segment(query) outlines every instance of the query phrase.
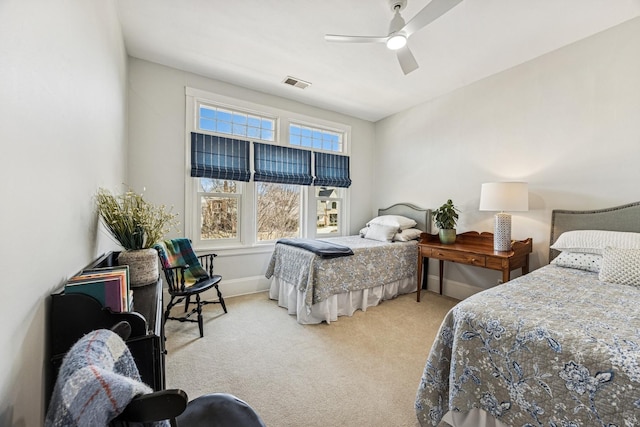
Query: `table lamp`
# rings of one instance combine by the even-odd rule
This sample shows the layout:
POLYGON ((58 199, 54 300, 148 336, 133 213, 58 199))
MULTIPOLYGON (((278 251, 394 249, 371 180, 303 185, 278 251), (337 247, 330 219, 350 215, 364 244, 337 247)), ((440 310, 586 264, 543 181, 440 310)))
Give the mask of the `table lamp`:
POLYGON ((495 215, 494 234, 494 250, 499 251, 511 251, 511 215, 504 211, 528 211, 528 184, 524 182, 494 182, 496 183, 482 183, 479 210, 484 211, 500 211, 495 215))

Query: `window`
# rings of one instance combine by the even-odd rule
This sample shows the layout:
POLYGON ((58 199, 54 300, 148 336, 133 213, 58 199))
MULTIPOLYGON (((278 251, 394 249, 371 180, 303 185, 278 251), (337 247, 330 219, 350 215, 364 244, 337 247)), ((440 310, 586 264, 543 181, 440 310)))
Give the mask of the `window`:
POLYGON ((291 145, 314 149, 341 153, 343 150, 343 133, 330 130, 318 128, 292 123, 289 127, 289 144, 291 145))
POLYGON ((258 242, 270 241, 282 238, 300 237, 301 211, 301 196, 302 186, 297 185, 261 182, 256 182, 257 206, 257 238, 258 242))
POLYGON ((226 241, 239 240, 240 224, 239 212, 240 212, 243 183, 238 181, 206 178, 197 178, 198 184, 198 195, 200 211, 199 234, 198 242, 203 243, 207 241, 226 241))
POLYGON ((294 113, 212 94, 186 87, 187 105, 186 117, 187 129, 187 169, 185 185, 185 231, 196 249, 232 249, 270 243, 280 238, 295 237, 310 238, 346 234, 347 197, 349 184, 349 157, 347 151, 348 126, 307 117, 294 113))
POLYGON ((341 212, 342 196, 344 189, 333 187, 315 186, 315 193, 316 215, 316 235, 319 237, 326 237, 340 234, 342 218, 341 212))
POLYGON ((200 130, 246 137, 252 139, 257 139, 267 141, 275 141, 275 119, 245 112, 211 105, 199 104, 198 128, 200 130))

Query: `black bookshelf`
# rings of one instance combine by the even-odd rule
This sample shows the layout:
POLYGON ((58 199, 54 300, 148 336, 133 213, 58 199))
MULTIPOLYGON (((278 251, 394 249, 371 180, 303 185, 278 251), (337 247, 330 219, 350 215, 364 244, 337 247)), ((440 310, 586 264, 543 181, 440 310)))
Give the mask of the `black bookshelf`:
MULTIPOLYGON (((51 294, 49 332, 49 376, 46 398, 50 398, 59 368, 66 353, 76 341, 84 335, 96 329, 109 329, 114 325, 123 320, 130 323, 132 331, 126 342, 136 363, 142 380, 156 391, 165 389, 165 369, 164 360, 165 354, 162 315, 163 302, 162 297, 162 282, 160 278, 156 283, 145 286, 133 288, 133 311, 119 313, 103 307, 95 298, 81 294, 65 294, 63 288, 51 294)), ((96 268, 116 266, 119 252, 108 252, 85 268, 96 268)))

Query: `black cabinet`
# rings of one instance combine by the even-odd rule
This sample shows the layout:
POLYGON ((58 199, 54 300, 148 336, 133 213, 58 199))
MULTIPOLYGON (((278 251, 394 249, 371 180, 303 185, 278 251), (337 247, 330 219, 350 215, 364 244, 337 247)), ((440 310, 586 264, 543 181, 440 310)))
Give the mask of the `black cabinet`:
MULTIPOLYGON (((130 336, 126 341, 138 368, 142 380, 156 391, 165 389, 165 370, 164 359, 165 355, 162 313, 162 280, 154 284, 133 288, 133 312, 117 313, 102 307, 98 300, 83 294, 65 294, 63 289, 52 294, 51 299, 49 331, 50 378, 48 382, 47 399, 51 396, 59 368, 66 353, 79 338, 95 329, 108 329, 122 320, 128 321, 132 329, 130 336)), ((107 267, 117 265, 118 252, 111 252, 104 255, 86 268, 107 267)))

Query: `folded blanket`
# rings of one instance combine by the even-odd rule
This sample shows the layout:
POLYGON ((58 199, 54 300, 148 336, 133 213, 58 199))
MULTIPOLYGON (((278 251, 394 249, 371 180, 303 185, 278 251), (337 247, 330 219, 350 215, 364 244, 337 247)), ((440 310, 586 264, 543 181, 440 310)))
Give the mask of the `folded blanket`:
MULTIPOLYGON (((130 351, 122 339, 115 333, 105 328, 91 332, 80 339, 66 354, 59 372, 45 421, 45 427, 63 426, 67 427, 82 426, 107 426, 110 421, 121 413, 135 396, 152 392, 150 387, 141 382, 138 370, 130 351)), ((158 426, 169 426, 168 421, 152 424, 158 426)))
POLYGON ((208 278, 208 274, 201 265, 195 253, 194 253, 189 239, 183 238, 166 240, 155 245, 154 248, 159 252, 164 268, 170 268, 189 265, 189 268, 185 270, 185 286, 190 286, 202 279, 208 278))
POLYGON ((292 238, 278 239, 276 243, 278 243, 298 247, 308 250, 323 258, 333 258, 353 255, 352 249, 346 246, 341 245, 321 240, 292 238))

